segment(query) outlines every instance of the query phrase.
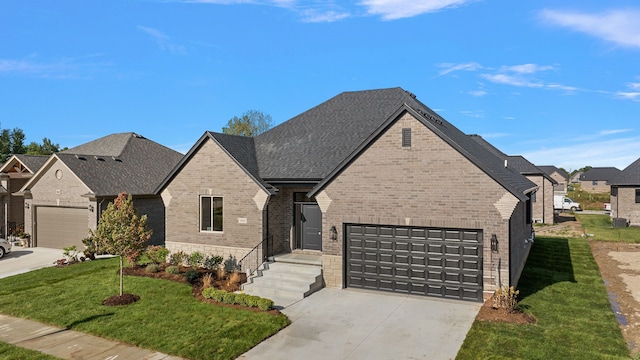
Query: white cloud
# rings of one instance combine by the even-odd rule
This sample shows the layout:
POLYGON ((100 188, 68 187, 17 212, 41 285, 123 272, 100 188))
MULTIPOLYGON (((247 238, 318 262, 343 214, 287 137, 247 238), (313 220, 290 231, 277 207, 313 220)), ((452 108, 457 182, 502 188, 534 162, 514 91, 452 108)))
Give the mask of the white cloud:
POLYGON ((179 54, 183 55, 187 53, 184 47, 177 44, 172 41, 171 38, 160 31, 156 29, 139 25, 138 24, 137 28, 142 31, 154 38, 158 46, 164 51, 168 51, 174 54, 179 54))
POLYGON ((631 129, 612 129, 610 130, 603 130, 599 132, 599 135, 604 136, 608 135, 612 135, 622 133, 629 132, 633 130, 631 129))
POLYGON ((103 53, 83 56, 64 58, 58 60, 45 62, 38 62, 35 55, 29 56, 29 60, 0 59, 0 73, 28 75, 44 78, 58 79, 79 78, 87 78, 91 77, 89 74, 99 70, 114 65, 108 62, 87 60, 102 57, 103 53))
POLYGON ((582 12, 553 10, 546 9, 540 12, 540 16, 549 23, 571 29, 575 31, 581 32, 621 46, 630 47, 640 47, 640 13, 640 9, 620 9, 591 14, 582 12))
POLYGON ((488 94, 488 92, 484 90, 473 90, 475 91, 470 91, 467 93, 475 97, 480 97, 484 96, 488 94))
POLYGON ((618 92, 614 94, 617 95, 615 96, 625 99, 635 101, 640 101, 640 92, 618 92))
POLYGON ((528 80, 520 76, 501 73, 497 74, 482 74, 481 76, 485 79, 495 83, 515 86, 520 87, 524 87, 539 88, 545 86, 542 83, 528 80))
POLYGON ((580 90, 579 88, 571 86, 568 86, 560 84, 555 83, 551 83, 546 85, 547 88, 557 90, 563 90, 569 92, 574 92, 580 90))
POLYGON ((476 71, 482 69, 482 67, 479 63, 473 62, 456 64, 452 63, 446 63, 436 64, 436 66, 443 68, 438 74, 438 76, 442 76, 453 72, 460 71, 476 71))
POLYGON ((600 141, 585 142, 578 144, 547 148, 526 152, 522 154, 528 160, 535 164, 551 164, 568 169, 577 169, 588 165, 597 167, 606 166, 612 166, 623 169, 638 158, 640 153, 640 137, 625 138, 600 141))
POLYGON ((640 83, 627 83, 627 87, 633 90, 640 90, 640 83))
POLYGON ((302 21, 310 23, 322 23, 335 22, 350 17, 350 13, 346 12, 330 10, 310 9, 304 10, 299 12, 302 16, 302 21))
POLYGON ((552 66, 542 66, 535 64, 528 63, 530 64, 525 64, 509 66, 502 66, 501 69, 502 72, 512 72, 520 74, 532 74, 538 72, 552 70, 555 68, 552 66))
POLYGON ((438 11, 443 9, 457 7, 475 0, 362 0, 359 4, 365 7, 370 15, 380 15, 385 20, 393 20, 411 17, 427 13, 438 11))
POLYGON ((483 118, 485 117, 484 112, 483 110, 463 110, 459 112, 466 116, 474 118, 483 118))

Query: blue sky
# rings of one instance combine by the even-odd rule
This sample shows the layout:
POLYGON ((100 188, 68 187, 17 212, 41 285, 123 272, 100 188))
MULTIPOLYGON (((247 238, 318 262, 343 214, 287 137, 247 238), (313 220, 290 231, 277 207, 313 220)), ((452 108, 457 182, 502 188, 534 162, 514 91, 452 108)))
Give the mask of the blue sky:
POLYGON ((344 91, 364 90, 399 86, 416 94, 419 99, 466 133, 479 134, 509 155, 522 155, 537 165, 555 165, 570 170, 586 166, 615 166, 622 169, 640 156, 640 5, 635 1, 605 1, 379 0, 334 1, 270 0, 11 1, 0 0, 0 128, 23 128, 29 143, 47 137, 63 146, 71 147, 112 133, 131 131, 185 153, 206 130, 219 131, 230 118, 253 108, 271 115, 276 125, 344 91))

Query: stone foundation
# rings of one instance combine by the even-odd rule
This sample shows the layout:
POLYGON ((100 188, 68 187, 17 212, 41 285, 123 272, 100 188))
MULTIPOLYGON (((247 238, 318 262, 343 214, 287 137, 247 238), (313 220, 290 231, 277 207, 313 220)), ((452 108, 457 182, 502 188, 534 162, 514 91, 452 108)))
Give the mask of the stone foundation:
POLYGON ((206 255, 219 255, 223 257, 223 263, 227 269, 231 269, 235 267, 240 260, 252 250, 247 248, 217 246, 213 245, 197 244, 174 242, 167 241, 165 245, 170 252, 169 254, 181 251, 188 254, 198 251, 206 255))
POLYGON ((326 287, 339 288, 343 288, 343 260, 341 256, 323 255, 322 258, 323 275, 326 287))

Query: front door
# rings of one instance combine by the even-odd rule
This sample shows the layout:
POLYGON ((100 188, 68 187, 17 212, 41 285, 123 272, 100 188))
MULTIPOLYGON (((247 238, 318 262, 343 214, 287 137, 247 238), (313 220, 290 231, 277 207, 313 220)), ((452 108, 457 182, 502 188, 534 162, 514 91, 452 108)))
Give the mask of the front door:
POLYGON ((303 250, 322 250, 322 214, 320 208, 317 204, 301 204, 300 228, 301 228, 301 246, 303 250))

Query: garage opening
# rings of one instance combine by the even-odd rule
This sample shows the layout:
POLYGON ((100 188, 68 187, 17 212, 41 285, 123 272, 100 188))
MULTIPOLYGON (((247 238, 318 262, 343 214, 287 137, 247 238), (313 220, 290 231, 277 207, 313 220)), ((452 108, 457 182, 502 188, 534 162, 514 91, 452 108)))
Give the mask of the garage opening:
POLYGON ((85 249, 82 240, 88 236, 88 216, 86 208, 47 207, 37 206, 35 215, 36 229, 35 245, 39 247, 55 248, 60 249, 73 245, 77 246, 78 250, 85 249))
POLYGON ((378 290, 410 294, 483 302, 483 251, 481 230, 356 224, 345 224, 345 287, 378 290))

